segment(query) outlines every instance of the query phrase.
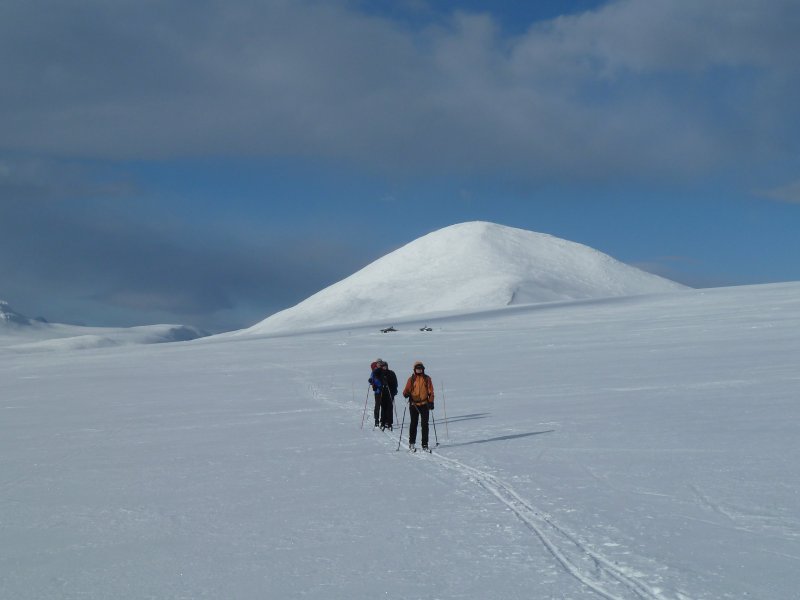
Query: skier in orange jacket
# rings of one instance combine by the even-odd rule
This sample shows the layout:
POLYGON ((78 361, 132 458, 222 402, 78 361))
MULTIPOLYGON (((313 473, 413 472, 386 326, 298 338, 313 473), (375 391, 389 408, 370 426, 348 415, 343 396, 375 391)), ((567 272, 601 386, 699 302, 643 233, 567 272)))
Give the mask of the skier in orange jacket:
POLYGON ((422 440, 422 449, 428 451, 429 418, 430 411, 434 410, 434 389, 431 377, 426 375, 424 364, 418 360, 414 365, 414 372, 409 378, 403 390, 403 396, 408 399, 410 408, 409 449, 415 451, 415 446, 418 424, 421 419, 422 440))

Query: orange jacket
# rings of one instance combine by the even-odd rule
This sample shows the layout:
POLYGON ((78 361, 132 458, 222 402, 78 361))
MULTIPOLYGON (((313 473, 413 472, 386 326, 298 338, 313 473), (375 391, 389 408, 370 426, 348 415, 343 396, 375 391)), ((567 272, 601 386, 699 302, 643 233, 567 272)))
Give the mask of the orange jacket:
POLYGON ((408 380, 403 391, 403 396, 409 398, 416 405, 421 405, 434 402, 434 389, 432 379, 426 374, 421 375, 413 374, 408 380))

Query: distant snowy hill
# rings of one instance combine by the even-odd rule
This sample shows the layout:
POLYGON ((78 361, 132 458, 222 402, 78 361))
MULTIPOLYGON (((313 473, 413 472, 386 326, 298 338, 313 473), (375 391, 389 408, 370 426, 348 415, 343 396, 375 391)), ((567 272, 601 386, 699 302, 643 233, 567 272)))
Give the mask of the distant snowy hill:
POLYGON ((12 309, 6 301, 0 300, 0 347, 24 351, 37 351, 83 349, 138 344, 149 344, 191 340, 209 335, 205 332, 189 326, 169 324, 122 328, 87 327, 72 325, 49 323, 40 319, 31 319, 12 309))
POLYGON ((241 333, 264 333, 357 323, 385 321, 435 313, 460 313, 504 307, 508 305, 673 292, 686 287, 622 263, 592 248, 548 235, 486 222, 468 222, 447 227, 424 236, 379 259, 347 278, 319 292, 293 307, 275 314, 241 333))

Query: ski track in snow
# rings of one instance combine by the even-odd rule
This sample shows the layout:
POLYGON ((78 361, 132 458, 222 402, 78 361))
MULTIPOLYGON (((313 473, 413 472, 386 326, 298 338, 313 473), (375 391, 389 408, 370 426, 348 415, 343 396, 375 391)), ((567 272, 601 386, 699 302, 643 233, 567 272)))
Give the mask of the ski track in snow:
MULTIPOLYGON (((488 472, 469 465, 459 460, 441 455, 434 446, 434 453, 416 452, 415 457, 434 461, 439 466, 477 485, 500 501, 539 539, 547 551, 566 572, 599 596, 608 600, 669 600, 660 589, 644 584, 631 569, 627 569, 599 553, 555 521, 516 492, 511 485, 488 472)), ((335 404, 340 408, 345 408, 345 404, 335 402, 316 385, 310 384, 312 398, 330 405, 335 404)), ((398 451, 397 442, 402 434, 396 428, 393 432, 384 431, 384 445, 398 451)), ((678 593, 677 600, 688 600, 688 596, 678 593)))
POLYGON ((718 503, 713 501, 696 486, 691 484, 689 488, 696 496, 701 504, 713 512, 723 517, 732 523, 736 524, 737 522, 735 517, 718 503))
MULTIPOLYGON (((800 522, 794 519, 787 518, 772 514, 767 514, 763 511, 746 513, 731 506, 727 506, 720 502, 714 500, 695 485, 690 485, 689 489, 697 497, 699 504, 714 513, 722 517, 736 530, 755 534, 767 529, 778 530, 779 536, 787 540, 791 540, 800 537, 800 522)), ((785 555, 793 558, 797 558, 791 555, 785 555)))
POLYGON ((508 484, 490 473, 437 453, 435 458, 441 466, 456 472, 474 482, 502 502, 532 531, 562 568, 579 581, 599 595, 609 600, 625 600, 629 598, 638 598, 644 600, 666 600, 659 590, 646 585, 622 567, 592 549, 557 523, 548 515, 535 508, 528 500, 522 497, 508 484), (613 592, 608 589, 612 585, 622 589, 618 592, 613 592))

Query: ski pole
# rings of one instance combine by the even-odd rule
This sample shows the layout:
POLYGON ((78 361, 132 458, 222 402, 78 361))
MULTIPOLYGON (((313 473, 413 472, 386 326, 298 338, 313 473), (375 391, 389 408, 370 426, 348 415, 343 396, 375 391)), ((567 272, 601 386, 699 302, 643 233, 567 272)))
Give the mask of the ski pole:
POLYGON ((400 434, 398 442, 397 450, 395 451, 399 451, 402 439, 404 422, 407 406, 408 408, 408 402, 404 408, 403 418, 401 422, 401 427, 400 434))
POLYGON ((446 438, 449 443, 449 430, 447 417, 446 410, 446 397, 444 381, 442 381, 442 398, 446 430, 446 438))
POLYGON ((361 428, 363 431, 363 426, 365 418, 369 396, 370 389, 371 385, 368 385, 367 395, 365 399, 365 404, 364 411, 362 415, 362 419, 361 428))
POLYGON ((430 414, 432 420, 434 432, 435 442, 435 447, 439 447, 438 437, 436 431, 435 418, 433 409, 432 411, 431 409, 430 414))

